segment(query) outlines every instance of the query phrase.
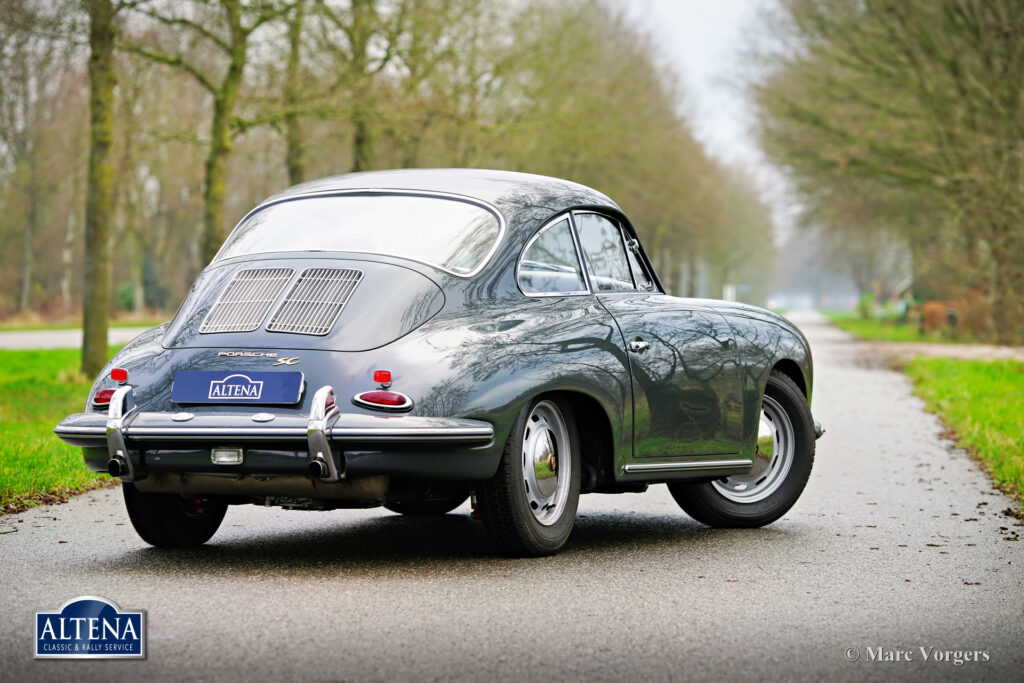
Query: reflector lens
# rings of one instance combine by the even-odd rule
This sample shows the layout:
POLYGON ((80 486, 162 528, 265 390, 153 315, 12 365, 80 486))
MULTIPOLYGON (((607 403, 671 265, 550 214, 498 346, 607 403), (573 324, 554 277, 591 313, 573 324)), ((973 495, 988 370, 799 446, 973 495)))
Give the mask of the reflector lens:
POLYGON ((118 382, 123 382, 127 381, 128 377, 128 373, 126 369, 120 368, 112 368, 110 375, 111 379, 118 382))
POLYGON ((334 394, 332 393, 327 396, 325 403, 325 409, 328 410, 333 407, 336 403, 334 394))
POLYGON ((98 390, 93 397, 93 404, 102 405, 109 404, 112 397, 116 390, 116 389, 109 388, 98 390))
POLYGON ((405 396, 399 393, 387 391, 369 391, 358 395, 359 399, 368 403, 385 406, 401 406, 405 404, 407 400, 405 396))
POLYGON ((386 370, 375 370, 373 376, 373 381, 377 383, 384 384, 390 383, 392 381, 391 372, 386 370))

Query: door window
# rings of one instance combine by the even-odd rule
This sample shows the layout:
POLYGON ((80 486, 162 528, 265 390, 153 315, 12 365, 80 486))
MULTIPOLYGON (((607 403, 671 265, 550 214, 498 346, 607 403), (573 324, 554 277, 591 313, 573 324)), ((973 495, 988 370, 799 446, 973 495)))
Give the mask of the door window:
POLYGON ((606 217, 596 214, 583 213, 574 215, 581 245, 594 288, 599 291, 628 291, 635 290, 625 249, 619 227, 606 217))
POLYGON ((519 268, 518 282, 524 294, 559 294, 586 293, 587 289, 584 281, 568 219, 566 218, 542 230, 525 249, 519 268))

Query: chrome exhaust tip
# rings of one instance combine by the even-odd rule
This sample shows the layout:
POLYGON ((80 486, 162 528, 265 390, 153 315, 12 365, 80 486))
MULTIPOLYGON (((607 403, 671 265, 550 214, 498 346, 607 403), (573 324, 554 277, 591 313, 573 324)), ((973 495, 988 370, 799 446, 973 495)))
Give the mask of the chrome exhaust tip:
POLYGON ((107 470, 109 475, 113 477, 119 477, 127 475, 130 471, 126 463, 120 458, 115 457, 110 459, 107 464, 107 470))
POLYGON ((310 462, 308 468, 310 476, 315 480, 319 480, 327 478, 330 476, 330 471, 326 462, 322 457, 318 457, 310 462))

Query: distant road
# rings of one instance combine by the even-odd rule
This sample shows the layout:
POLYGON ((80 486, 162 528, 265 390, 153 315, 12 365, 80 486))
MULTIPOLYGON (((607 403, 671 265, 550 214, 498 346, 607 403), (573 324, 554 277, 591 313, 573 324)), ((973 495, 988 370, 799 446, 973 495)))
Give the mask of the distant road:
MULTIPOLYGON (((46 330, 0 331, 0 349, 22 350, 32 349, 80 348, 82 344, 82 329, 52 329, 46 330)), ((124 344, 150 327, 117 327, 110 328, 108 338, 109 344, 124 344)))

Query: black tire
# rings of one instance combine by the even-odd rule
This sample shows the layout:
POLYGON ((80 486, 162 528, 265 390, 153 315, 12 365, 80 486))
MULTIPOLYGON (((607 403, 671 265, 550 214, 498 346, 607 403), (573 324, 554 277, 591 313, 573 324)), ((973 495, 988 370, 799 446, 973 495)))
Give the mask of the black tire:
POLYGON ((157 547, 181 548, 199 546, 209 540, 218 529, 226 513, 227 505, 215 499, 169 494, 139 492, 134 483, 124 483, 122 487, 129 517, 136 531, 145 542, 157 547))
POLYGON ((713 527, 730 528, 752 528, 770 524, 786 513, 796 502, 806 485, 812 468, 815 451, 815 434, 813 420, 805 396, 792 379, 781 373, 773 372, 767 381, 764 409, 773 403, 783 411, 792 428, 793 452, 789 468, 775 488, 762 499, 750 502, 739 502, 723 493, 725 480, 695 484, 677 483, 668 485, 674 499, 686 513, 698 521, 713 527))
POLYGON ((409 516, 438 516, 446 514, 462 505, 469 498, 469 486, 463 482, 430 482, 421 488, 405 494, 397 499, 390 499, 385 502, 384 507, 394 512, 409 516))
MULTIPOLYGON (((563 547, 573 528, 579 498, 581 458, 577 428, 570 406, 563 400, 541 397, 534 400, 521 411, 513 426, 496 473, 492 478, 476 486, 477 509, 489 538, 500 553, 510 556, 540 556, 554 554, 563 547), (549 410, 553 406, 564 427, 564 435, 556 436, 557 427, 548 430, 555 448, 555 462, 548 465, 556 480, 553 500, 561 499, 561 503, 543 507, 536 514, 531 504, 526 477, 524 447, 528 429, 539 422, 528 423, 542 408, 550 416, 556 415, 549 410), (564 448, 568 448, 569 468, 559 471, 558 462, 564 463, 566 455, 564 448), (552 516, 542 523, 537 514, 552 516), (560 482, 556 481, 562 471, 567 478, 560 482)), ((534 486, 538 487, 536 476, 538 469, 534 465, 534 486)), ((541 495, 542 491, 538 488, 533 495, 541 495)), ((541 476, 553 476, 543 472, 541 476)))

